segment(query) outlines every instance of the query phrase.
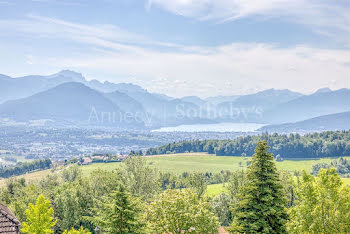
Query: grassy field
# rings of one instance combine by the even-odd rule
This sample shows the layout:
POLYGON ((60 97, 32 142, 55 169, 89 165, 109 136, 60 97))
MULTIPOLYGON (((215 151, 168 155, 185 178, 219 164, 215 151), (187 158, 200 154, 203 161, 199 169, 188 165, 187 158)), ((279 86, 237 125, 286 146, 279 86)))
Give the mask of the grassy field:
POLYGON ((115 162, 113 163, 96 163, 88 165, 83 166, 79 167, 82 169, 83 175, 87 175, 86 176, 90 175, 91 172, 98 169, 110 171, 114 170, 122 165, 123 164, 119 162, 115 162))
MULTIPOLYGON (((15 177, 16 179, 25 178, 25 179, 28 183, 33 182, 39 180, 44 177, 52 173, 51 169, 47 169, 49 170, 36 171, 36 172, 29 173, 19 176, 15 177)), ((6 179, 1 179, 0 182, 0 187, 4 186, 6 183, 6 179)))
MULTIPOLYGON (((234 171, 240 169, 244 169, 249 158, 244 159, 243 157, 220 156, 210 155, 203 153, 186 153, 188 154, 164 155, 151 156, 145 157, 149 165, 156 168, 160 171, 177 173, 188 172, 219 172, 222 170, 229 170, 234 171)), ((277 168, 281 170, 293 171, 297 170, 298 171, 304 170, 311 173, 312 166, 317 163, 328 163, 335 159, 327 158, 321 159, 305 160, 286 160, 282 162, 277 162, 277 168)), ((93 164, 81 167, 85 174, 89 174, 93 170, 98 168, 106 170, 112 170, 121 166, 121 163, 108 163, 106 164, 93 164)))
MULTIPOLYGON (((206 195, 209 197, 215 197, 221 193, 227 191, 227 188, 222 185, 224 184, 211 184, 213 185, 208 185, 207 188, 206 195)), ((342 178, 343 184, 345 186, 350 186, 350 178, 342 178)))
MULTIPOLYGON (((145 157, 149 165, 163 172, 171 172, 175 173, 190 172, 211 172, 215 173, 224 170, 229 170, 233 171, 241 169, 244 169, 249 158, 208 155, 204 153, 186 153, 188 154, 165 155, 149 156, 145 157)), ((279 170, 295 171, 295 170, 299 171, 303 170, 310 172, 314 164, 323 162, 324 163, 328 163, 335 159, 327 158, 322 159, 312 160, 286 160, 282 162, 277 162, 276 164, 279 170)), ((93 171, 97 169, 107 170, 110 171, 122 166, 122 163, 96 163, 85 166, 81 166, 84 175, 88 175, 93 171)), ((28 182, 36 180, 51 173, 50 169, 42 171, 26 174, 19 177, 19 178, 24 177, 28 182)), ((4 180, 0 180, 0 186, 4 184, 4 180)), ((348 182, 350 185, 350 179, 348 182)))

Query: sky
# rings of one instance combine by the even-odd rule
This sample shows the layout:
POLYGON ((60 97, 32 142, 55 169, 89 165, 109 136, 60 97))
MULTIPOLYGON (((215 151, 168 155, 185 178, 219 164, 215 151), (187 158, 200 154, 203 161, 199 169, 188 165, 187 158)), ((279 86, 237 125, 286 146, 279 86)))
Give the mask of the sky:
POLYGON ((118 83, 123 82, 138 84, 152 92, 164 93, 176 97, 195 95, 202 97, 218 95, 239 95, 251 93, 271 88, 280 89, 288 89, 304 93, 311 93, 319 88, 326 87, 333 89, 350 88, 350 0, 344 0, 100 0, 0 0, 0 73, 15 77, 33 74, 50 75, 66 68, 81 73, 89 80, 93 79, 118 83))

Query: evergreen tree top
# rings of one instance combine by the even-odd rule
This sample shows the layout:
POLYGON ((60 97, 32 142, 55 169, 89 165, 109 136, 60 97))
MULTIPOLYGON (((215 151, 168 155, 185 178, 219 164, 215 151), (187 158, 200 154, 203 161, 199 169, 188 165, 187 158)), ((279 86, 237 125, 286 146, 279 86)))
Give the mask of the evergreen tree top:
POLYGON ((256 147, 252 162, 247 171, 247 178, 248 182, 239 195, 241 200, 233 210, 234 220, 232 227, 232 232, 245 233, 285 233, 286 229, 285 225, 287 220, 287 214, 285 210, 286 201, 282 186, 280 182, 277 170, 274 162, 273 155, 267 151, 269 148, 266 141, 260 141, 256 147))

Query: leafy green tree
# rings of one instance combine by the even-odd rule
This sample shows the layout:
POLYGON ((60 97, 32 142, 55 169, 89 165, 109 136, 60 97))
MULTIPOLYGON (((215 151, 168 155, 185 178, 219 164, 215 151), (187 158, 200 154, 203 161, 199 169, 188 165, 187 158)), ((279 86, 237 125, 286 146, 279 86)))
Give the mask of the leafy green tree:
POLYGON ((64 169, 62 173, 62 177, 65 182, 72 182, 81 177, 82 176, 82 172, 80 168, 76 164, 74 165, 70 165, 68 168, 64 169))
POLYGON ((291 219, 287 226, 290 233, 350 233, 350 187, 342 187, 342 182, 334 167, 330 169, 321 169, 317 177, 316 178, 305 172, 302 173, 302 177, 297 192, 298 198, 296 206, 290 209, 290 215, 291 219))
POLYGON ((266 141, 260 141, 257 146, 253 156, 252 163, 247 172, 247 181, 245 186, 241 190, 239 197, 240 201, 234 206, 233 212, 234 218, 231 231, 235 233, 286 233, 286 224, 288 216, 285 209, 286 201, 284 193, 274 161, 272 154, 267 152, 268 147, 266 141))
POLYGON ((295 205, 296 195, 296 185, 295 176, 287 171, 281 171, 280 174, 280 180, 284 189, 286 195, 287 201, 287 207, 291 207, 295 205))
POLYGON ((17 191, 16 192, 12 199, 11 204, 10 206, 12 210, 21 221, 25 221, 26 219, 26 209, 28 208, 28 204, 31 203, 35 203, 36 200, 39 194, 40 194, 36 185, 30 185, 25 187, 24 187, 17 191))
POLYGON ((59 181, 59 177, 58 175, 53 173, 54 174, 50 174, 43 178, 39 181, 39 185, 40 189, 44 190, 45 191, 49 191, 51 192, 55 190, 53 189, 60 185, 59 181))
POLYGON ((27 222, 23 222, 23 227, 21 231, 25 233, 36 234, 41 234, 54 233, 53 228, 57 222, 53 220, 53 217, 54 211, 51 206, 51 202, 47 199, 46 201, 44 195, 39 195, 39 197, 38 197, 35 205, 31 203, 30 203, 28 208, 26 211, 27 222))
POLYGON ((207 180, 205 176, 201 173, 191 173, 188 178, 188 188, 192 188, 197 194, 199 198, 203 196, 207 189, 207 180))
POLYGON ((73 228, 71 228, 70 230, 66 230, 62 233, 65 234, 90 234, 92 233, 88 230, 84 228, 83 227, 82 225, 78 230, 77 230, 73 228))
POLYGON ((97 206, 93 209, 95 216, 91 218, 91 221, 99 228, 103 231, 110 233, 143 233, 143 229, 145 225, 142 218, 142 208, 140 200, 136 197, 132 197, 130 193, 125 190, 124 186, 120 185, 115 191, 108 195, 103 197, 100 201, 97 201, 97 206))
POLYGON ((115 172, 103 170, 101 169, 97 169, 93 171, 92 171, 89 178, 89 182, 91 183, 91 188, 94 194, 94 196, 99 197, 103 196, 103 195, 111 193, 120 183, 124 182, 125 181, 120 181, 121 178, 117 177, 117 175, 115 172))
POLYGON ((125 171, 124 175, 126 178, 126 183, 129 187, 130 192, 135 196, 140 197, 144 199, 151 198, 160 191, 160 184, 158 180, 158 173, 152 168, 148 166, 146 160, 139 156, 135 156, 125 160, 125 165, 124 169, 125 171))
POLYGON ((58 232, 62 232, 64 230, 69 229, 73 227, 78 228, 82 225, 89 228, 92 226, 84 217, 87 216, 91 216, 90 210, 93 206, 93 191, 90 184, 81 179, 80 179, 70 183, 64 183, 59 186, 55 191, 53 198, 53 206, 55 210, 55 215, 58 221, 54 231, 58 232))
POLYGON ((28 203, 35 203, 39 194, 40 194, 39 190, 37 186, 33 184, 27 185, 21 180, 11 178, 6 181, 6 185, 0 189, 0 202, 8 205, 12 211, 16 214, 16 217, 21 221, 26 221, 26 216, 25 212, 28 207, 28 203))
POLYGON ((224 226, 228 226, 230 225, 232 221, 232 217, 231 206, 232 200, 230 196, 227 193, 223 192, 213 199, 211 203, 213 210, 215 214, 218 218, 220 225, 224 226))
POLYGON ((238 170, 232 173, 228 182, 227 187, 229 194, 231 197, 231 198, 235 203, 238 202, 238 195, 243 187, 244 187, 247 181, 246 174, 244 170, 238 170))
POLYGON ((198 198, 197 194, 190 190, 167 190, 159 196, 157 200, 150 204, 148 208, 147 217, 149 232, 152 233, 185 233, 189 232, 196 233, 217 233, 219 225, 217 217, 211 212, 209 204, 198 198))
POLYGON ((177 176, 177 175, 167 172, 163 173, 165 172, 159 174, 159 179, 161 187, 163 190, 170 189, 174 189, 176 187, 176 183, 178 179, 177 176))

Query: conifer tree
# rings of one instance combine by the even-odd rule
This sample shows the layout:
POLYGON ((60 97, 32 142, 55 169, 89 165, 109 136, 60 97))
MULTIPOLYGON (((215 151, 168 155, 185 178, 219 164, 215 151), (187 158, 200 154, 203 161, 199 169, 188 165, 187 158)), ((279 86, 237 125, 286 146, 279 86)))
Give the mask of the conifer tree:
POLYGON ((104 232, 111 233, 143 233, 143 229, 145 225, 142 218, 142 211, 140 199, 132 196, 122 185, 119 185, 117 189, 109 195, 102 197, 102 201, 97 201, 97 206, 94 210, 96 215, 91 221, 99 228, 104 232))
POLYGON ((286 233, 287 212, 285 211, 286 200, 273 158, 272 154, 267 152, 268 148, 266 141, 260 141, 256 147, 252 162, 247 171, 247 183, 242 189, 238 196, 240 200, 233 209, 234 220, 232 224, 231 231, 234 233, 286 233))

